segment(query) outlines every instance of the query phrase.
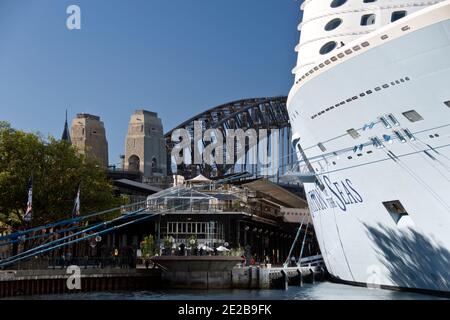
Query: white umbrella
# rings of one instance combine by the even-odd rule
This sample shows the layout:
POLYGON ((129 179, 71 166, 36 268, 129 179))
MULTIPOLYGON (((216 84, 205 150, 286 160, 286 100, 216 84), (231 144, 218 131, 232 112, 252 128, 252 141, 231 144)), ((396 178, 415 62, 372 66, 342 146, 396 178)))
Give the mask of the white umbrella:
POLYGON ((217 249, 217 251, 222 252, 226 252, 231 251, 229 249, 223 246, 219 246, 217 249))
POLYGON ((199 249, 203 249, 205 251, 213 251, 213 249, 205 245, 201 245, 200 247, 199 245, 199 249))

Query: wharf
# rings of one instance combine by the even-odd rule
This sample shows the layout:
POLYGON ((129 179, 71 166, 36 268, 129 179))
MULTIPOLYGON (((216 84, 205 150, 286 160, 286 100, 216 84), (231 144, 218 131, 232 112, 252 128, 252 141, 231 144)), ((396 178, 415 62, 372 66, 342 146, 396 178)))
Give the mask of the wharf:
POLYGON ((157 269, 130 269, 108 268, 103 269, 87 268, 80 268, 80 289, 69 289, 68 283, 69 277, 73 277, 73 273, 67 273, 67 269, 24 270, 14 270, 0 271, 0 298, 27 295, 25 296, 34 295, 59 294, 79 292, 124 291, 145 290, 160 289, 161 279, 161 270, 157 269))
MULTIPOLYGON (((86 292, 141 291, 180 289, 197 289, 201 290, 224 289, 246 289, 250 290, 267 289, 287 289, 288 285, 300 286, 305 282, 315 282, 324 280, 326 271, 321 266, 295 267, 248 266, 241 266, 237 260, 226 257, 210 259, 203 257, 196 258, 186 257, 185 261, 179 257, 172 257, 166 260, 166 265, 152 269, 138 268, 127 269, 113 268, 79 268, 80 289, 69 289, 74 274, 67 269, 15 270, 0 271, 0 298, 16 296, 24 296, 86 292)), ((160 258, 158 263, 162 263, 160 258)))

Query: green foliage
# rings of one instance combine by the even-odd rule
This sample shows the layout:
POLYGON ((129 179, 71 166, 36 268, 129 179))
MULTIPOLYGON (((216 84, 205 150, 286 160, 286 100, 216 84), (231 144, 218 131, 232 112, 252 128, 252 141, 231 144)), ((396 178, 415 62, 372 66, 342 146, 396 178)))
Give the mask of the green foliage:
POLYGON ((228 255, 236 257, 240 257, 244 255, 245 251, 242 247, 237 247, 239 248, 234 248, 229 251, 228 254, 228 255))
POLYGON ((84 157, 77 155, 75 148, 64 141, 58 141, 52 138, 44 139, 40 136, 13 129, 6 123, 0 121, 0 222, 13 226, 21 225, 23 222, 22 218, 27 200, 27 186, 28 180, 33 174, 33 219, 30 225, 34 226, 70 217, 73 209, 78 184, 82 182, 81 199, 81 214, 88 213, 118 206, 122 201, 113 197, 112 186, 107 178, 106 171, 98 167, 96 163, 88 161, 84 157))
POLYGON ((171 237, 166 237, 164 240, 163 245, 164 243, 164 248, 169 249, 171 249, 174 242, 174 239, 171 237))
POLYGON ((198 241, 196 236, 195 235, 191 235, 187 240, 187 244, 188 248, 192 249, 192 250, 196 248, 197 248, 198 244, 198 241))
POLYGON ((142 252, 142 256, 147 259, 155 255, 156 251, 156 245, 154 239, 155 238, 151 235, 145 237, 143 241, 141 242, 140 247, 142 252))

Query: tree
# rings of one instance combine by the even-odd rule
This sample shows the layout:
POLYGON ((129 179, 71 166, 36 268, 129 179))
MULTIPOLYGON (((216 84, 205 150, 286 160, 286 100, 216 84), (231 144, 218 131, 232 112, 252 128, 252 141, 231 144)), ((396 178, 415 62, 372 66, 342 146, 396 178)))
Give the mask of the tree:
POLYGON ((78 185, 81 181, 81 213, 84 214, 119 206, 121 201, 113 196, 111 183, 107 179, 106 171, 98 167, 97 163, 88 160, 84 157, 78 155, 74 147, 64 141, 58 141, 51 137, 45 139, 38 135, 13 129, 6 122, 0 122, 0 221, 14 227, 23 225, 22 219, 27 200, 27 184, 31 174, 33 178, 33 219, 29 226, 35 226, 71 217, 78 185))

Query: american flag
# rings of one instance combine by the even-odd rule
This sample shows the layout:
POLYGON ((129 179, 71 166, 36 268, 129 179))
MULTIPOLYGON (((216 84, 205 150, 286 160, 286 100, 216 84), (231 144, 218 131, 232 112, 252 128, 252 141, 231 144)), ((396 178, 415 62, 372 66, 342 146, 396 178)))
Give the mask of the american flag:
POLYGON ((23 218, 25 222, 30 222, 32 218, 32 209, 33 191, 33 181, 32 176, 29 180, 28 185, 28 194, 27 207, 23 218))
POLYGON ((78 186, 78 188, 76 196, 73 210, 72 215, 72 217, 78 217, 80 214, 80 198, 81 182, 78 186))

